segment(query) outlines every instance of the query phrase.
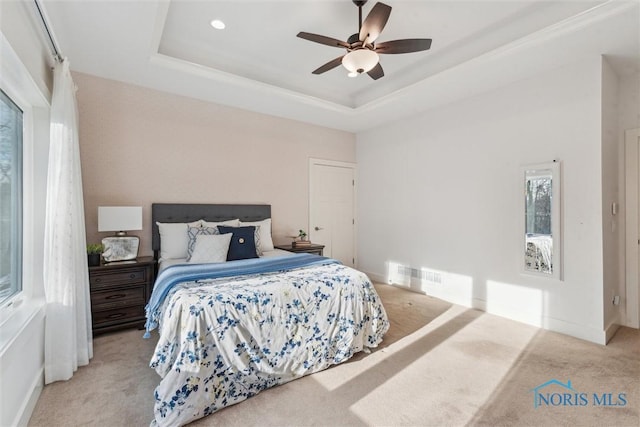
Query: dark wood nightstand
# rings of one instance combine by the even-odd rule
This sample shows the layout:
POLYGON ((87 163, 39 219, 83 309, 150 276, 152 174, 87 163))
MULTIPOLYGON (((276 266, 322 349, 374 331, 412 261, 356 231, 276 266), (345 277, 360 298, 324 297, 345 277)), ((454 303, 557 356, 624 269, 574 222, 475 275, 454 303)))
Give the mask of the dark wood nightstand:
POLYGON ((90 293, 93 334, 97 334, 114 330, 133 327, 143 328, 146 318, 145 307, 150 297, 154 281, 154 270, 155 262, 154 258, 149 256, 130 261, 113 262, 89 268, 90 293))
POLYGON ((308 245, 293 246, 292 244, 280 245, 274 245, 275 248, 292 252, 301 253, 309 253, 318 255, 322 256, 323 254, 324 245, 314 244, 312 243, 308 245))

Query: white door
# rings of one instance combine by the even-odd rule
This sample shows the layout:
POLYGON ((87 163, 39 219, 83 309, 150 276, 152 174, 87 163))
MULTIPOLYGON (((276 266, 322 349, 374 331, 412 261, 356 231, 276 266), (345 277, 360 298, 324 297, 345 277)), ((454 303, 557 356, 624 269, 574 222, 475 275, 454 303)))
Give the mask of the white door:
POLYGON ((334 258, 349 266, 355 266, 355 164, 311 159, 310 164, 310 227, 309 234, 312 242, 325 245, 323 255, 329 257, 334 258))
POLYGON ((636 328, 640 328, 640 252, 639 248, 640 242, 640 129, 626 130, 625 141, 625 185, 626 189, 625 202, 626 209, 625 216, 626 233, 625 231, 626 263, 625 273, 626 277, 626 311, 627 325, 636 328))

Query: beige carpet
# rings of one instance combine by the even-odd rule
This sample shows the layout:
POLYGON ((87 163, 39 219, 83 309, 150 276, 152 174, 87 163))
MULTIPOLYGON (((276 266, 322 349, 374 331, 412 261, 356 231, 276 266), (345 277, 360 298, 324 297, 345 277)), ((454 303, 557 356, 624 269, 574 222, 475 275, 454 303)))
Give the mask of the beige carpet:
MULTIPOLYGON (((433 298, 384 285, 376 285, 393 324, 382 345, 371 354, 361 353, 348 362, 324 371, 263 392, 253 398, 195 422, 193 426, 505 426, 638 426, 640 402, 640 332, 622 327, 607 347, 550 332, 477 311, 449 304, 433 298), (588 401, 584 406, 542 405, 535 409, 533 388, 553 379, 565 383, 570 380, 575 393, 584 393, 588 401), (625 393, 626 406, 593 406, 593 393, 601 396, 611 393, 610 403, 621 403, 617 394, 625 393)), ((143 340, 141 331, 129 330, 95 337, 94 356, 89 366, 81 368, 70 381, 45 386, 30 422, 29 426, 147 426, 153 417, 153 390, 160 378, 147 366, 155 340, 143 340)), ((566 390, 556 384, 544 389, 559 396, 566 390)))

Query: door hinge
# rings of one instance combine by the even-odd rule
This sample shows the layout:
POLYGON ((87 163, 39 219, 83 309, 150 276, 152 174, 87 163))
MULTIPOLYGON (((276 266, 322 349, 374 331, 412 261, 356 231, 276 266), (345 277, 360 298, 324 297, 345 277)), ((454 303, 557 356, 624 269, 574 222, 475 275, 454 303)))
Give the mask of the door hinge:
POLYGON ((352 225, 355 225, 355 219, 352 219, 352 225))
POLYGON ((352 186, 355 186, 355 180, 352 180, 352 186))

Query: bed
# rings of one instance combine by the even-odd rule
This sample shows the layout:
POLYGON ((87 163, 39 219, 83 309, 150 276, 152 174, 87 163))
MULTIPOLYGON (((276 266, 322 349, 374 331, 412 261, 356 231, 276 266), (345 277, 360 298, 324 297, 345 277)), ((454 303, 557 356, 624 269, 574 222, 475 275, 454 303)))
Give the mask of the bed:
POLYGON ((360 351, 378 346, 389 327, 389 322, 379 297, 366 275, 335 260, 315 255, 274 251, 271 236, 271 210, 269 205, 211 205, 153 204, 152 209, 153 228, 152 247, 160 265, 153 292, 147 308, 147 335, 157 328, 159 339, 149 365, 160 375, 161 380, 154 393, 155 400, 153 425, 166 426, 183 425, 246 399, 266 389, 324 369, 347 360, 360 351), (207 258, 192 260, 201 247, 230 238, 226 262, 212 262, 207 258), (191 252, 186 258, 170 258, 184 255, 184 239, 177 244, 172 239, 174 228, 187 231, 191 252), (234 258, 239 240, 245 246, 253 240, 258 256, 234 258), (221 238, 199 233, 194 239, 194 228, 204 225, 225 232, 221 238), (239 220, 235 227, 211 225, 239 220), (163 243, 172 247, 163 248, 163 243))

